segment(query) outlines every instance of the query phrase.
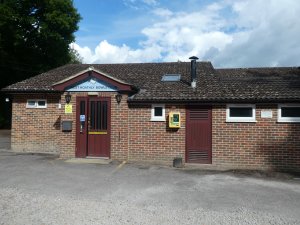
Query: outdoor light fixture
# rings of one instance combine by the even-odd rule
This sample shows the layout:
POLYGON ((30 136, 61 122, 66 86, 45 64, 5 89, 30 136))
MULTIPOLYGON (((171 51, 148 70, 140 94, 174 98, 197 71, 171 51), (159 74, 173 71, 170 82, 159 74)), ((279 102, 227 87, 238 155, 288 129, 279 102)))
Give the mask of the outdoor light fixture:
POLYGON ((10 101, 9 98, 5 98, 5 102, 9 102, 10 101))
POLYGON ((115 97, 118 104, 120 104, 122 97, 122 95, 118 93, 115 97))
POLYGON ((66 103, 69 104, 71 100, 71 94, 68 92, 65 96, 66 103))

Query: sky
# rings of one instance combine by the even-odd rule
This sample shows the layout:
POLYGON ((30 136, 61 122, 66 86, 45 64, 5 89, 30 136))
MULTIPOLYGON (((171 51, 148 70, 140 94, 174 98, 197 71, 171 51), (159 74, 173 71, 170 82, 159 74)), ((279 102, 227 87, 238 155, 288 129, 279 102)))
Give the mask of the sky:
POLYGON ((158 62, 189 61, 190 56, 197 56, 200 61, 211 61, 214 67, 219 68, 246 67, 293 66, 300 66, 300 0, 295 0, 74 0, 74 5, 82 17, 78 30, 75 34, 76 41, 70 46, 77 50, 85 63, 125 63, 158 62))

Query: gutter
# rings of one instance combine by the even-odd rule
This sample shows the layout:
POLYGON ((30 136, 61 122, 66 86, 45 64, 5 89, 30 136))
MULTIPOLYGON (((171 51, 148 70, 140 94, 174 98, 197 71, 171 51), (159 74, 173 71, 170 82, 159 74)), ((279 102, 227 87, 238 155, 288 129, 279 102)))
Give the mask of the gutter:
POLYGON ((168 100, 156 99, 150 100, 140 100, 128 99, 128 104, 143 104, 164 103, 180 104, 185 105, 197 105, 202 104, 200 105, 218 104, 239 103, 251 103, 255 104, 280 103, 300 103, 300 99, 196 99, 188 100, 190 99, 182 100, 168 100))
POLYGON ((62 93, 61 91, 51 90, 16 90, 8 89, 10 90, 1 89, 0 91, 3 92, 10 94, 14 94, 27 93, 62 93))

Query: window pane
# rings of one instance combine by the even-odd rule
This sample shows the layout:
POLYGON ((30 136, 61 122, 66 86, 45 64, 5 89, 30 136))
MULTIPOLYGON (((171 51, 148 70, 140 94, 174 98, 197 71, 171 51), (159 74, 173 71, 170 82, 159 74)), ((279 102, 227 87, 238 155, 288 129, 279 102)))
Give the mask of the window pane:
POLYGON ((34 107, 35 105, 35 101, 34 100, 32 101, 27 101, 27 105, 31 107, 34 107))
POLYGON ((161 107, 154 107, 154 116, 157 117, 161 117, 163 114, 163 108, 161 107))
POLYGON ((80 101, 80 115, 85 115, 85 101, 80 101))
POLYGON ((252 114, 252 108, 250 107, 230 107, 230 117, 250 117, 254 116, 252 114))
POLYGON ((300 117, 300 107, 282 107, 281 110, 282 117, 300 117))
POLYGON ((102 128, 103 130, 107 130, 107 117, 108 119, 107 114, 108 109, 107 107, 107 103, 108 102, 104 101, 102 103, 102 122, 103 120, 102 128))
POLYGON ((96 102, 92 101, 90 103, 90 129, 95 129, 95 103, 96 102))
POLYGON ((101 129, 101 102, 99 101, 97 101, 97 106, 96 119, 97 123, 96 121, 96 129, 99 130, 101 129))
POLYGON ((44 100, 39 100, 38 102, 38 106, 45 106, 46 105, 46 101, 44 100))

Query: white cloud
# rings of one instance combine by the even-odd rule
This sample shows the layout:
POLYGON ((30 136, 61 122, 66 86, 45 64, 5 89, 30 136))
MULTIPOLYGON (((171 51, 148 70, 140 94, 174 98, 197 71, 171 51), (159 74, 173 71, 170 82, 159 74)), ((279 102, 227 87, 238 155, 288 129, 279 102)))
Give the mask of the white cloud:
POLYGON ((234 3, 233 7, 238 16, 235 21, 236 25, 242 28, 245 28, 245 31, 239 32, 232 34, 233 41, 225 47, 223 51, 218 52, 212 59, 215 64, 223 67, 246 66, 295 66, 299 65, 300 49, 298 42, 300 39, 300 26, 297 17, 300 7, 299 1, 293 0, 288 0, 284 1, 284 4, 278 4, 278 1, 274 0, 265 1, 254 0, 250 1, 244 1, 241 3, 234 3))
POLYGON ((145 4, 154 6, 158 4, 157 0, 143 0, 143 1, 145 4))
POLYGON ((100 42, 98 46, 96 47, 94 53, 87 47, 81 47, 76 44, 71 45, 83 58, 83 63, 118 63, 139 62, 151 61, 154 59, 160 59, 161 57, 160 53, 161 49, 159 46, 155 45, 149 47, 145 49, 132 49, 126 45, 119 46, 113 45, 105 40, 100 42))
POLYGON ((142 10, 140 9, 144 10, 148 8, 149 7, 154 7, 159 4, 157 0, 123 0, 123 4, 128 7, 136 10, 142 10))
POLYGON ((158 8, 154 10, 153 9, 153 14, 154 14, 161 17, 169 17, 173 15, 172 11, 168 10, 170 9, 162 8, 158 8))
MULTIPOLYGON (((139 43, 139 48, 133 49, 126 45, 119 46, 113 45, 105 40, 100 41, 99 45, 93 51, 87 47, 81 47, 75 44, 74 47, 84 59, 85 62, 92 63, 113 63, 160 61, 174 61, 178 60, 187 61, 190 56, 197 55, 201 60, 211 60, 216 67, 224 67, 263 66, 280 66, 299 65, 300 51, 300 26, 298 22, 298 13, 300 10, 300 3, 296 0, 285 0, 283 4, 278 4, 278 0, 270 0, 266 1, 254 0, 249 1, 243 0, 225 0, 218 3, 213 3, 197 11, 191 12, 173 12, 166 8, 160 7, 152 10, 153 15, 157 17, 151 25, 144 28, 140 31, 145 35, 145 40, 139 43)), ((142 0, 148 4, 157 4, 157 1, 151 0, 142 0)), ((137 0, 126 0, 133 3, 137 0)))

